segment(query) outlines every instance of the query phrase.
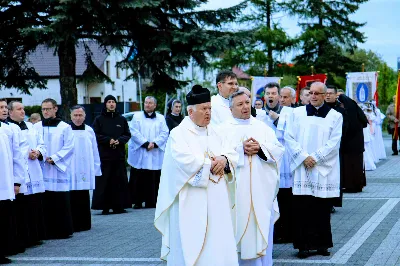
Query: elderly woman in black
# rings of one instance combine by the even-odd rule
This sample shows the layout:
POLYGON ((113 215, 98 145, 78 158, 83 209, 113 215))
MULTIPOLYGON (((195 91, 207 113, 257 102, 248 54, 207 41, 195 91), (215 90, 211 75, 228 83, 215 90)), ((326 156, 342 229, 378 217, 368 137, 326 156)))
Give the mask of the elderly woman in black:
POLYGON ((168 103, 168 109, 166 117, 166 123, 170 131, 174 128, 180 124, 184 117, 182 116, 181 111, 182 105, 180 100, 174 99, 168 103))

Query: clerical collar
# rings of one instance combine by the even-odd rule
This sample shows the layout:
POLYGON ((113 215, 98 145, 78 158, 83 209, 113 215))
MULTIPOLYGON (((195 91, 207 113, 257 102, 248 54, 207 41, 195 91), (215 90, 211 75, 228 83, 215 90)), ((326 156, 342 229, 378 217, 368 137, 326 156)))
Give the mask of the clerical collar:
POLYGON ((15 124, 19 126, 21 130, 28 130, 28 128, 25 122, 24 121, 20 122, 19 122, 12 120, 10 117, 6 120, 9 122, 15 124))
POLYGON ((224 104, 224 105, 229 106, 229 99, 226 98, 219 94, 218 95, 221 99, 224 104))
POLYGON ((202 127, 195 124, 192 120, 192 119, 189 118, 190 121, 194 127, 194 129, 198 131, 203 132, 207 130, 207 126, 202 127))
POLYGON ((70 123, 72 130, 85 130, 85 125, 83 122, 82 125, 78 126, 73 123, 73 122, 70 123))
POLYGON ((314 107, 313 105, 309 104, 307 105, 306 106, 307 116, 315 116, 323 118, 325 118, 331 109, 331 108, 328 104, 324 104, 318 107, 314 107))
POLYGON ((145 118, 149 118, 152 119, 156 118, 156 112, 149 113, 149 115, 145 110, 144 112, 145 118))
POLYGON ((61 119, 56 117, 57 118, 52 118, 44 119, 42 122, 42 126, 53 127, 57 127, 60 122, 62 121, 61 119))
POLYGON ((250 124, 251 118, 247 119, 243 119, 237 118, 234 117, 235 121, 239 124, 242 125, 246 125, 250 124))
POLYGON ((277 104, 274 108, 270 108, 268 105, 268 103, 265 108, 266 108, 266 111, 273 111, 277 113, 278 113, 280 112, 282 108, 281 107, 278 102, 277 104))
POLYGON ((171 115, 178 117, 179 115, 180 114, 175 114, 171 112, 171 115))

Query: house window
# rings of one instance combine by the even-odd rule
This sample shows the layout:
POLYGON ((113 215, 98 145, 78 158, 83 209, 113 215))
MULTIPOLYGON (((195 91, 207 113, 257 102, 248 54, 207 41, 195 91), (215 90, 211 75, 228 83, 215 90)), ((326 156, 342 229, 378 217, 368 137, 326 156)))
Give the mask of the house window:
POLYGON ((120 68, 118 67, 116 67, 116 78, 119 79, 120 79, 120 68))
POLYGON ((106 74, 109 78, 110 76, 110 62, 108 59, 106 62, 106 74))

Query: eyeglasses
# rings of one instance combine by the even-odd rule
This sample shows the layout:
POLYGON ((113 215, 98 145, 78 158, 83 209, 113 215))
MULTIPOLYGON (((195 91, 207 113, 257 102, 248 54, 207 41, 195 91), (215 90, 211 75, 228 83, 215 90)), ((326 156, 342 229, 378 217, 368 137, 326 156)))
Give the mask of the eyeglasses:
POLYGON ((44 108, 40 109, 42 110, 42 112, 50 111, 55 107, 51 108, 44 108))
POLYGON ((332 92, 329 92, 325 94, 329 96, 330 95, 334 95, 336 94, 332 92))
POLYGON ((314 92, 310 91, 309 94, 312 95, 313 95, 317 96, 322 95, 326 93, 314 92))

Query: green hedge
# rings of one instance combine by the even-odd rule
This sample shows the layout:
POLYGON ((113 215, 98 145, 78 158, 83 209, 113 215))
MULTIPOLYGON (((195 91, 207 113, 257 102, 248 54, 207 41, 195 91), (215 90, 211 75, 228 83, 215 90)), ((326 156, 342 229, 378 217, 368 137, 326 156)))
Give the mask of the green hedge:
POLYGON ((34 106, 24 106, 25 113, 28 117, 29 116, 34 113, 39 113, 41 116, 41 106, 36 105, 34 106))

